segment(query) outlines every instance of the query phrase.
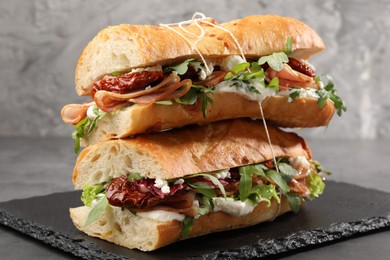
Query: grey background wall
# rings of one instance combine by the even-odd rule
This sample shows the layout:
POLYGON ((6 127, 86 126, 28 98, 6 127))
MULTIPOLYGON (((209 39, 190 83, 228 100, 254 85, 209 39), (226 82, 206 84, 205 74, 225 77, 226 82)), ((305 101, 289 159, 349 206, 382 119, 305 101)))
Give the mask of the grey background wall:
POLYGON ((60 110, 64 104, 85 101, 75 94, 73 81, 75 64, 80 53, 89 40, 101 29, 107 26, 122 23, 152 24, 176 22, 190 19, 194 12, 199 11, 222 22, 242 17, 246 15, 271 13, 295 17, 309 24, 323 37, 327 47, 325 51, 310 59, 319 72, 327 73, 333 76, 339 93, 347 103, 348 112, 340 118, 336 116, 328 128, 306 130, 302 133, 308 138, 349 139, 363 139, 390 138, 390 88, 388 82, 390 63, 390 2, 386 0, 365 1, 361 0, 274 0, 240 1, 196 0, 190 1, 176 0, 114 1, 92 0, 83 1, 39 0, 26 1, 22 0, 5 1, 0 0, 0 136, 69 136, 73 129, 61 121, 60 110))

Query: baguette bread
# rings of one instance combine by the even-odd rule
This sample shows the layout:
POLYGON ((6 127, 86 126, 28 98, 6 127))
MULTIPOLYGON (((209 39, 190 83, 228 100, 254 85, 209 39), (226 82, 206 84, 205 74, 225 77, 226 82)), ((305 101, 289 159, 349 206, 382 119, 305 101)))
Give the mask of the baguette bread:
POLYGON ((258 121, 238 119, 217 122, 200 127, 188 127, 164 132, 138 136, 130 139, 111 140, 88 146, 79 154, 73 173, 73 184, 79 190, 86 184, 96 184, 132 172, 138 172, 144 177, 155 179, 166 179, 177 178, 196 173, 209 172, 271 160, 275 157, 294 157, 303 156, 307 159, 311 159, 311 153, 304 139, 293 133, 289 133, 272 126, 267 126, 272 146, 271 150, 264 125, 258 121))
MULTIPOLYGON (((202 125, 220 120, 245 117, 255 119, 261 119, 262 115, 260 109, 259 101, 252 101, 237 93, 227 93, 217 93, 211 96, 215 104, 208 106, 206 119, 202 114, 202 109, 200 104, 189 106, 176 103, 168 106, 156 104, 144 105, 134 105, 126 109, 107 114, 97 122, 96 126, 89 135, 85 135, 81 142, 83 146, 94 144, 101 141, 132 136, 143 133, 147 133, 161 131, 167 129, 180 127, 193 124, 202 125)), ((327 100, 323 108, 319 108, 317 104, 317 99, 313 98, 298 98, 290 103, 287 96, 271 96, 262 101, 261 105, 263 110, 264 118, 268 121, 280 127, 315 127, 328 125, 335 111, 334 105, 331 101, 327 100)))
MULTIPOLYGON (((75 208, 70 208, 70 215, 76 227, 90 236, 97 237, 108 241, 131 249, 136 248, 145 251, 151 251, 175 242, 181 239, 181 231, 182 227, 180 222, 176 220, 164 221, 160 221, 135 215, 127 210, 123 210, 118 207, 110 207, 103 213, 99 216, 95 222, 88 226, 83 226, 91 209, 86 206, 75 208)), ((199 236, 211 233, 241 228, 255 225, 262 222, 271 221, 276 217, 281 215, 291 210, 285 198, 283 196, 280 205, 273 200, 269 208, 265 202, 260 202, 256 208, 250 213, 246 215, 238 217, 230 215, 220 211, 207 214, 196 219, 189 234, 188 238, 199 236)))
MULTIPOLYGON (((133 25, 123 24, 116 26, 109 27, 99 32, 97 36, 90 42, 81 54, 77 64, 75 76, 76 91, 79 95, 90 96, 93 83, 114 72, 125 72, 135 68, 148 67, 157 64, 164 65, 190 58, 199 58, 198 54, 192 45, 199 39, 186 33, 187 42, 179 35, 166 27, 146 25, 133 25)), ((286 38, 291 37, 293 41, 291 57, 298 59, 306 59, 324 49, 324 43, 314 30, 304 23, 292 18, 272 15, 264 15, 262 16, 250 16, 218 25, 233 34, 246 57, 250 59, 257 59, 262 56, 285 50, 286 38)), ((217 63, 223 57, 231 55, 240 55, 240 49, 227 31, 200 22, 206 33, 196 46, 201 54, 208 60, 212 60, 217 63)), ((189 31, 195 34, 200 34, 199 28, 193 24, 184 27, 189 31)))

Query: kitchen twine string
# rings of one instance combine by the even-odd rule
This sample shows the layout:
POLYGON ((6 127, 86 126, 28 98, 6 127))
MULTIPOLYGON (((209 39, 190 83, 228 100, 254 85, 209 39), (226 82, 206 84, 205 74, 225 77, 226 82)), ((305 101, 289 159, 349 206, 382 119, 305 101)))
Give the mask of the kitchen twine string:
POLYGON ((164 27, 176 33, 182 38, 190 45, 192 49, 196 51, 202 60, 206 67, 207 73, 212 73, 204 57, 199 50, 197 46, 201 40, 205 37, 206 31, 200 23, 203 23, 219 29, 228 33, 234 41, 240 52, 240 55, 243 60, 246 61, 243 51, 238 41, 233 34, 233 33, 228 30, 209 21, 207 17, 202 13, 196 11, 193 15, 191 20, 183 21, 175 23, 165 24, 160 24, 160 26, 164 27), (195 34, 186 29, 183 25, 191 25, 193 24, 198 28, 200 32, 199 34, 195 34), (197 40, 195 42, 190 40, 185 34, 195 38, 197 40), (176 26, 184 32, 184 34, 177 30, 171 26, 176 26))

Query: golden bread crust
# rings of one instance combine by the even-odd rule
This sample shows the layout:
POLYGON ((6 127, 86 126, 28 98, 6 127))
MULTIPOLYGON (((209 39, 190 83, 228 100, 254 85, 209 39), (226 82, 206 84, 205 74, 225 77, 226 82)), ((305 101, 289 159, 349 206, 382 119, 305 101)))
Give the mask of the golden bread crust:
MULTIPOLYGON (((102 30, 89 43, 81 54, 76 67, 75 78, 76 90, 79 95, 90 95, 93 83, 105 76, 117 71, 128 71, 133 68, 146 67, 157 64, 163 65, 189 58, 199 58, 197 51, 185 40, 181 36, 169 29, 161 26, 121 24, 117 26, 112 26, 102 30)), ((324 43, 314 30, 302 22, 292 18, 273 15, 251 16, 218 25, 228 30, 233 34, 246 57, 252 59, 277 52, 284 51, 287 37, 293 37, 293 51, 291 56, 298 59, 305 59, 324 49, 324 43)), ((240 50, 231 36, 225 30, 201 23, 206 33, 196 46, 206 59, 219 59, 224 56, 240 54, 240 50)), ((184 28, 199 35, 199 28, 192 24, 184 28)), ((185 35, 193 45, 197 38, 185 35)))
POLYGON ((106 141, 91 145, 84 149, 77 159, 73 175, 73 181, 76 188, 82 188, 84 184, 93 184, 98 183, 133 172, 137 172, 146 178, 165 179, 177 178, 196 173, 209 172, 262 162, 277 157, 292 157, 303 156, 310 160, 311 153, 304 139, 294 133, 286 132, 272 126, 267 126, 272 145, 272 151, 269 144, 264 126, 260 121, 237 119, 235 120, 227 120, 201 126, 195 126, 172 130, 165 132, 143 135, 132 138, 106 141))
MULTIPOLYGON (((155 132, 167 129, 180 127, 193 124, 202 125, 213 122, 227 119, 242 118, 262 119, 259 102, 248 100, 246 97, 236 93, 224 92, 226 93, 217 93, 211 96, 214 101, 214 105, 208 105, 205 119, 203 116, 200 102, 192 106, 175 103, 169 106, 156 104, 146 105, 135 105, 126 109, 105 115, 102 119, 98 121, 94 130, 86 137, 82 139, 82 144, 85 146, 107 140, 118 138, 124 138, 138 134, 155 132)), ((280 127, 315 127, 328 125, 335 111, 333 103, 328 100, 323 108, 319 108, 315 98, 298 98, 290 103, 287 96, 271 96, 262 101, 262 107, 265 119, 280 127)))
MULTIPOLYGON (((109 207, 104 214, 101 214, 95 222, 88 226, 83 226, 91 208, 84 206, 70 209, 71 218, 77 228, 81 231, 91 236, 100 238, 119 245, 132 249, 136 248, 145 251, 151 251, 156 249, 173 243, 181 239, 181 223, 175 220, 162 222, 133 215, 128 211, 117 208, 109 207), (136 225, 138 229, 134 228, 136 225)), ((193 224, 192 230, 189 234, 188 238, 200 236, 212 233, 252 226, 267 221, 271 221, 276 217, 281 215, 291 210, 285 198, 282 196, 281 205, 277 204, 273 199, 269 208, 266 203, 262 202, 250 213, 246 215, 237 217, 221 212, 213 212, 198 218, 193 224)))

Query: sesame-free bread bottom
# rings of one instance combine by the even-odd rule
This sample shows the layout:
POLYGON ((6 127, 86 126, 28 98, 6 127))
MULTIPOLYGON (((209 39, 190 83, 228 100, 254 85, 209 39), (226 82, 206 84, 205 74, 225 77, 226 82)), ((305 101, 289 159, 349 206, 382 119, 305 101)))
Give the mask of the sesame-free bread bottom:
MULTIPOLYGON (((166 221, 160 221, 135 215, 128 210, 123 210, 118 207, 113 207, 109 206, 91 225, 84 226, 91 208, 85 206, 70 209, 70 215, 76 227, 83 232, 90 236, 97 237, 127 248, 131 249, 135 248, 144 251, 151 251, 156 249, 173 243, 181 239, 181 233, 182 229, 181 222, 176 220, 166 221)), ((276 217, 290 211, 287 201, 283 196, 280 205, 274 199, 269 207, 266 202, 260 202, 253 212, 243 216, 233 216, 219 211, 210 213, 200 217, 193 222, 192 230, 187 238, 199 236, 211 233, 241 228, 255 225, 267 221, 271 221, 276 217)))

